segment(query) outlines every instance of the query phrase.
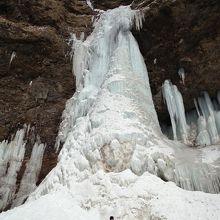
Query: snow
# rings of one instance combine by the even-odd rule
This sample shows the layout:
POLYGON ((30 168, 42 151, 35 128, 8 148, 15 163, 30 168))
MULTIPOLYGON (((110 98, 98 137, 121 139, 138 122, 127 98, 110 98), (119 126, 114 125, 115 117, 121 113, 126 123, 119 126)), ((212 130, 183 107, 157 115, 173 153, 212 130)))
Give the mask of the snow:
POLYGON ((13 210, 6 213, 3 213, 0 217, 0 219, 4 219, 4 220, 8 219, 25 220, 40 220, 38 219, 53 220, 61 219, 70 220, 76 219, 78 220, 91 219, 93 220, 98 219, 95 212, 88 212, 84 210, 76 204, 76 203, 68 191, 62 190, 61 191, 54 193, 49 194, 40 198, 40 199, 33 202, 28 203, 21 207, 14 209, 13 210))
POLYGON ((201 192, 192 192, 183 190, 179 188, 173 183, 168 183, 164 182, 157 177, 148 173, 146 173, 139 177, 127 170, 120 173, 105 173, 101 171, 79 183, 75 182, 70 189, 63 187, 56 191, 41 197, 37 200, 31 201, 22 206, 1 214, 0 220, 36 220, 40 219, 45 220, 55 220, 62 219, 69 220, 76 219, 85 220, 89 219, 100 220, 108 220, 111 215, 118 219, 130 220, 134 219, 151 220, 157 219, 180 220, 218 220, 220 215, 220 199, 219 195, 208 194, 201 192))
MULTIPOLYGON (((220 216, 220 196, 202 192, 186 191, 176 186, 173 182, 182 187, 191 190, 199 190, 212 193, 219 193, 219 153, 215 158, 212 151, 191 148, 177 141, 168 140, 162 133, 159 124, 153 101, 146 67, 136 41, 130 31, 133 24, 138 30, 142 25, 143 14, 139 11, 134 11, 127 7, 120 7, 113 10, 109 10, 100 15, 100 19, 95 22, 93 33, 84 41, 76 39, 75 35, 72 35, 73 61, 73 71, 76 77, 77 90, 73 97, 67 102, 57 140, 57 151, 61 142, 65 143, 60 152, 57 166, 51 171, 40 185, 29 197, 25 204, 0 215, 0 220, 65 219, 107 219, 111 216, 123 220, 137 219, 154 220, 158 219, 181 220, 189 219, 196 220, 217 220, 220 216), (170 182, 161 181, 160 177, 165 180, 170 182)), ((177 103, 175 113, 182 111, 180 116, 184 118, 180 95, 176 95, 177 103)))

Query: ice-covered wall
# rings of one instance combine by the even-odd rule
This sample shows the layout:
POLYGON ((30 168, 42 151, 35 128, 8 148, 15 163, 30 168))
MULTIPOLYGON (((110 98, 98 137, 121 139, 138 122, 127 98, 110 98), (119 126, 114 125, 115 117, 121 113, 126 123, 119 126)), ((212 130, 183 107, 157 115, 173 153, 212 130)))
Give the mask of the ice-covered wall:
POLYGON ((26 130, 22 129, 17 131, 15 137, 10 142, 6 141, 1 142, 0 145, 0 158, 1 156, 0 164, 0 194, 1 198, 0 203, 0 210, 3 210, 12 201, 16 191, 16 184, 18 171, 20 170, 24 156, 25 150, 25 144, 24 138, 26 130))
POLYGON ((20 185, 19 194, 16 193, 17 189, 17 181, 18 173, 20 170, 24 159, 26 146, 26 140, 29 134, 30 130, 30 126, 25 125, 23 129, 18 130, 14 136, 11 141, 3 140, 5 141, 0 142, 0 210, 4 210, 8 206, 10 206, 12 202, 14 202, 15 197, 20 201, 13 205, 18 205, 22 203, 24 199, 26 199, 29 194, 35 189, 37 180, 41 166, 42 159, 44 150, 44 145, 36 142, 33 148, 32 155, 30 161, 26 165, 26 169, 20 185))
POLYGON ((24 201, 30 194, 32 192, 36 189, 36 182, 37 184, 39 174, 40 174, 44 152, 46 146, 44 144, 40 143, 41 144, 35 143, 33 147, 33 148, 30 160, 27 162, 25 171, 22 178, 20 185, 19 190, 17 193, 15 198, 12 203, 12 207, 15 207, 19 205, 23 204, 24 201))

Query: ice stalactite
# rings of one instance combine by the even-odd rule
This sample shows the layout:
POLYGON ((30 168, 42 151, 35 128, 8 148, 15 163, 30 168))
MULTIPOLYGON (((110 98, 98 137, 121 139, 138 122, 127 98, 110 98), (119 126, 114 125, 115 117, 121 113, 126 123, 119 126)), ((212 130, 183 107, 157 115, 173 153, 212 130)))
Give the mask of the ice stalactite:
POLYGON ((199 107, 201 111, 201 114, 199 115, 198 124, 198 132, 197 143, 203 145, 207 145, 220 143, 220 132, 219 128, 220 120, 219 116, 220 112, 220 103, 218 103, 217 108, 215 110, 212 102, 207 92, 204 92, 203 96, 198 98, 199 107))
POLYGON ((91 0, 86 0, 87 5, 93 10, 94 10, 94 8, 92 4, 91 0))
POLYGON ((184 68, 180 67, 182 68, 179 68, 178 72, 179 76, 182 81, 183 85, 185 84, 185 72, 184 68))
MULTIPOLYGON (((0 199, 1 197, 0 204, 0 210, 4 209, 12 203, 16 195, 17 187, 17 182, 18 172, 20 171, 24 158, 26 146, 26 140, 31 130, 29 124, 28 126, 24 125, 24 128, 17 131, 15 135, 11 141, 5 140, 0 143, 0 199)), ((43 155, 44 145, 35 143, 32 153, 31 160, 28 162, 26 170, 22 180, 21 189, 25 189, 27 193, 22 195, 24 199, 35 189, 38 175, 41 168, 42 157, 43 155)), ((21 193, 16 197, 19 198, 21 193)))
POLYGON ((16 53, 17 52, 13 51, 10 58, 9 67, 10 68, 13 60, 16 58, 16 53))
POLYGON ((219 127, 220 123, 220 104, 217 100, 212 102, 207 92, 204 92, 202 96, 198 98, 198 102, 195 98, 194 101, 195 107, 197 114, 193 111, 187 114, 185 112, 182 96, 175 85, 172 85, 171 81, 165 80, 163 87, 163 92, 164 98, 166 102, 170 117, 172 127, 173 139, 182 141, 187 144, 195 145, 200 146, 205 146, 220 143, 220 131, 219 127))
POLYGON ((186 121, 185 110, 183 101, 181 93, 178 91, 177 87, 170 82, 171 81, 166 80, 163 85, 163 93, 164 99, 166 102, 167 106, 170 116, 172 127, 174 140, 181 140, 188 145, 189 128, 186 121))
POLYGON ((16 197, 14 200, 12 204, 12 208, 13 207, 23 204, 24 201, 30 194, 32 192, 36 189, 36 182, 37 184, 39 174, 40 174, 44 152, 46 146, 44 144, 40 143, 41 144, 35 143, 33 147, 33 148, 30 160, 27 162, 25 171, 21 181, 18 193, 17 192, 16 197))
POLYGON ((4 141, 0 143, 0 155, 1 159, 0 164, 0 194, 1 198, 0 203, 0 210, 2 210, 11 202, 14 197, 16 190, 16 184, 18 171, 20 170, 24 156, 25 150, 25 144, 26 144, 24 140, 25 133, 25 129, 22 129, 17 131, 15 136, 12 141, 8 142, 9 141, 4 141))
MULTIPOLYGON (((181 94, 178 90, 176 86, 172 84, 169 80, 166 80, 163 85, 163 95, 166 102, 171 121, 172 135, 170 135, 170 127, 165 127, 164 132, 168 137, 172 137, 174 140, 178 140, 188 145, 200 147, 206 146, 219 143, 219 133, 216 125, 218 124, 219 106, 220 103, 216 103, 215 108, 207 92, 204 92, 204 95, 198 98, 198 102, 194 98, 195 108, 197 110, 185 113, 183 99, 181 94)), ((190 190, 199 190, 212 193, 216 193, 220 191, 219 170, 219 160, 211 160, 213 163, 208 164, 203 162, 201 158, 206 157, 208 158, 213 157, 210 151, 212 151, 219 155, 219 146, 211 146, 206 150, 201 148, 199 149, 184 149, 185 147, 177 143, 177 148, 172 148, 176 151, 175 155, 176 161, 175 168, 174 181, 182 188, 190 190)))

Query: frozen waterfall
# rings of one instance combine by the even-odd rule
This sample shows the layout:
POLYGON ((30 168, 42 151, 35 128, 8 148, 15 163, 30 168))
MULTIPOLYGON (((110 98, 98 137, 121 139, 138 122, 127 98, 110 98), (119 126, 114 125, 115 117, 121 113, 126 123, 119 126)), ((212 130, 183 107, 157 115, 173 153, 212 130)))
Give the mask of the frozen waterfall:
MULTIPOLYGON (((73 97, 67 102, 57 140, 57 150, 60 142, 64 143, 59 155, 59 161, 57 165, 29 198, 25 205, 0 215, 0 220, 17 220, 16 216, 21 215, 31 220, 38 219, 85 219, 108 220, 110 215, 121 220, 153 220, 158 219, 181 220, 190 219, 217 220, 220 215, 220 196, 201 192, 192 192, 183 190, 171 182, 162 181, 158 176, 167 181, 172 181, 184 188, 191 190, 200 190, 214 193, 219 192, 219 160, 220 156, 219 147, 195 150, 177 141, 168 140, 162 133, 159 124, 153 101, 146 67, 137 43, 130 30, 133 24, 139 30, 142 25, 143 15, 142 11, 135 11, 127 7, 120 7, 115 9, 104 12, 94 24, 94 31, 85 41, 79 40, 73 35, 72 41, 73 53, 73 71, 76 77, 76 83, 77 89, 73 97), (40 213, 33 211, 40 209, 40 213)), ((187 138, 187 128, 183 113, 180 95, 175 93, 174 95, 178 100, 173 114, 179 114, 180 123, 172 122, 181 128, 181 137, 187 138)))

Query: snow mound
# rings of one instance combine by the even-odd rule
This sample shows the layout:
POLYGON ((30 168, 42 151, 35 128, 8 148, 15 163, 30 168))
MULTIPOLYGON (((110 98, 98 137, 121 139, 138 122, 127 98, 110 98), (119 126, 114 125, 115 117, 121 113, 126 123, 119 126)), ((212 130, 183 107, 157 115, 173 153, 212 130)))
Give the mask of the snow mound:
POLYGON ((41 197, 37 200, 31 201, 21 206, 0 215, 0 220, 56 220, 60 219, 71 220, 75 219, 84 220, 108 220, 110 216, 114 216, 115 219, 126 220, 177 220, 218 220, 220 215, 220 199, 219 195, 208 194, 201 192, 194 192, 186 191, 177 187, 174 183, 167 183, 152 174, 146 173, 139 177, 133 174, 129 169, 120 173, 105 173, 101 171, 79 183, 75 182, 68 190, 65 186, 59 189, 59 190, 41 197))

